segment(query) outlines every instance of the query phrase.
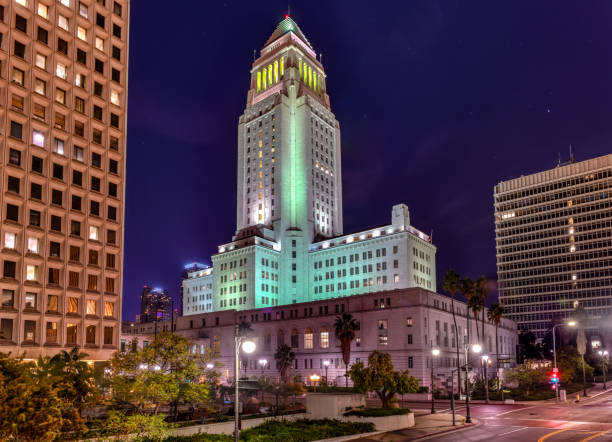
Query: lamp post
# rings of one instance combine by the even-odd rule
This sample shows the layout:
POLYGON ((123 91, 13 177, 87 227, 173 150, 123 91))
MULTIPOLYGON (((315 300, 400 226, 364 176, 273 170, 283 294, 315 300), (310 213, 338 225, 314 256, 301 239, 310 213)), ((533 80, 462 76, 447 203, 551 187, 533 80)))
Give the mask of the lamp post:
POLYGON ((330 362, 329 360, 325 360, 324 359, 323 364, 325 368, 325 383, 328 384, 328 368, 330 364, 330 362))
MULTIPOLYGON (((553 370, 556 374, 558 371, 557 364, 556 351, 556 347, 555 328, 564 325, 566 325, 562 323, 554 325, 553 324, 552 330, 553 344, 553 348, 554 366, 553 370)), ((556 400, 559 401, 559 387, 560 382, 558 382, 555 387, 556 393, 556 400)), ((576 321, 572 320, 571 320, 567 322, 567 325, 571 327, 575 327, 577 325, 576 321)))
POLYGON ((438 357, 441 351, 437 348, 432 348, 431 368, 431 372, 430 376, 431 380, 431 414, 435 414, 434 392, 434 365, 435 357, 438 357))
POLYGON ((608 351, 606 350, 599 350, 598 353, 601 357, 602 370, 603 380, 603 389, 606 390, 606 372, 605 361, 608 355, 608 351))
POLYGON ((235 420, 235 442, 239 442, 239 433, 240 429, 239 418, 239 359, 240 347, 245 353, 249 354, 253 352, 256 346, 254 342, 245 337, 239 335, 239 324, 236 324, 235 329, 235 398, 234 402, 235 420))
MULTIPOLYGON (((468 349, 468 345, 466 342, 464 345, 466 366, 466 377, 465 375, 466 383, 466 423, 471 423, 471 420, 469 404, 469 398, 470 394, 469 387, 469 379, 468 372, 469 368, 468 349)), ((482 348, 479 344, 474 344, 472 347, 472 351, 477 354, 481 352, 482 348)))
POLYGON ((482 355, 482 362, 484 366, 484 380, 485 386, 486 400, 486 404, 489 404, 489 393, 488 384, 487 367, 489 359, 489 355, 482 355))
POLYGON ((260 358, 258 362, 261 368, 261 372, 263 376, 264 373, 264 369, 267 363, 268 363, 267 359, 263 358, 261 360, 260 358))

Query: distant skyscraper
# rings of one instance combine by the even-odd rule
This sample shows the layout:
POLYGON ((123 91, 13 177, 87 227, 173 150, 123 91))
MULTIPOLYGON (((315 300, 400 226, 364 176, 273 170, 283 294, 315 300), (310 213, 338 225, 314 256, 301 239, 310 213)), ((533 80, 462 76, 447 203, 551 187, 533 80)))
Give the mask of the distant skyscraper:
POLYGON ((570 317, 576 302, 584 307, 592 318, 612 314, 612 214, 612 154, 576 163, 560 165, 553 169, 499 183, 494 189, 497 262, 500 301, 506 308, 508 317, 517 322, 520 329, 529 329, 541 339, 549 329, 553 320, 570 317))
POLYGON ((171 320, 172 299, 169 295, 167 290, 163 290, 159 288, 151 288, 147 286, 144 286, 140 300, 140 309, 139 322, 143 323, 148 322, 152 322, 156 320, 171 320))
POLYGON ((25 353, 28 358, 50 355, 75 346, 85 348, 91 360, 108 360, 117 349, 121 315, 126 118, 127 114, 127 88, 129 1, 12 0, 1 2, 0 56, 2 71, 0 82, 3 98, 0 108, 0 150, 2 154, 2 209, 0 217, 2 222, 2 266, 0 318, 0 352, 25 353))
MULTIPOLYGON (((330 107, 325 71, 314 49, 296 23, 288 15, 276 28, 252 66, 246 109, 239 119, 238 134, 237 230, 232 242, 222 245, 213 257, 212 310, 250 309, 417 286, 436 291, 435 248, 429 236, 411 226, 408 207, 402 204, 392 207, 390 224, 347 235, 343 235, 340 127, 330 107)), ((183 305, 208 296, 199 290, 208 284, 193 283, 188 294, 183 290, 183 305)), ((183 314, 200 313, 191 309, 183 314)))

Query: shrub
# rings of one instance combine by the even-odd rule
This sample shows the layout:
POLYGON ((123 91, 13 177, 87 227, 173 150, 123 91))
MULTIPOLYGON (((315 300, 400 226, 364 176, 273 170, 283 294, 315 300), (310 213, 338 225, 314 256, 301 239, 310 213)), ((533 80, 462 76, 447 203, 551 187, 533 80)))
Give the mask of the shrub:
POLYGON ((407 409, 397 408, 359 408, 350 410, 344 413, 344 416, 350 416, 373 417, 379 417, 397 415, 403 415, 411 413, 411 410, 407 409))
POLYGON ((247 442, 304 442, 322 439, 362 433, 371 432, 375 430, 374 424, 368 422, 362 423, 354 423, 328 419, 318 420, 301 419, 293 422, 287 421, 269 421, 251 429, 241 432, 241 439, 247 442))

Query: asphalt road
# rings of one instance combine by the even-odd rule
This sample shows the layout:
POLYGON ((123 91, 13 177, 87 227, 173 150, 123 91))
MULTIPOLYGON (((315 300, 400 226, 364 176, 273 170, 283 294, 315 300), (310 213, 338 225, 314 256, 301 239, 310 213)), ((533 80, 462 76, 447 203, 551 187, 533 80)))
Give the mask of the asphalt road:
MULTIPOLYGON (((448 441, 475 441, 492 440, 496 442, 513 441, 527 442, 532 441, 545 442, 571 441, 580 442, 592 441, 597 442, 612 441, 612 390, 576 403, 564 404, 549 403, 533 405, 518 404, 512 405, 498 405, 470 404, 471 415, 478 420, 478 425, 465 429, 428 437, 420 440, 448 441)), ((413 408, 416 414, 427 412, 423 403, 406 405, 413 408)), ((440 411, 448 411, 448 403, 440 403, 436 408, 440 411)), ((457 413, 465 415, 465 404, 457 405, 457 413)))

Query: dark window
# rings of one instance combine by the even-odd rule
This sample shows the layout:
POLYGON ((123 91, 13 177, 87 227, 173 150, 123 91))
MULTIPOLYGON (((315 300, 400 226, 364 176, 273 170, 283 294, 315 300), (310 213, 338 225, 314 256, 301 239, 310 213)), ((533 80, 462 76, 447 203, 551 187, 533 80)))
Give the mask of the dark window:
POLYGON ((31 183, 30 192, 30 197, 33 199, 41 200, 42 198, 42 185, 35 183, 31 183))
POLYGON ((50 243, 50 247, 49 256, 52 257, 60 257, 60 243, 52 241, 50 243))
POLYGON ((59 282, 59 269, 53 268, 49 268, 48 271, 48 283, 51 284, 58 284, 59 282))
POLYGON ((77 49, 77 61, 83 64, 86 64, 86 60, 87 56, 86 52, 80 49, 77 49))
POLYGON ((96 59, 95 60, 95 71, 100 73, 103 74, 104 72, 104 63, 102 60, 96 59))
POLYGON ((109 190, 108 192, 110 196, 116 197, 117 195, 117 184, 115 183, 110 182, 108 188, 109 186, 109 190))
POLYGON ((111 173, 118 174, 118 163, 116 160, 110 159, 109 160, 109 172, 111 173))
POLYGON ((114 68, 112 68, 112 77, 111 75, 112 80, 118 83, 120 83, 120 71, 114 68))
POLYGON ((39 211, 34 210, 30 209, 30 215, 29 224, 32 226, 40 227, 40 223, 41 215, 39 211))
POLYGON ((81 211, 81 201, 82 201, 81 197, 74 195, 72 195, 72 209, 74 210, 81 211))
POLYGON ((17 14, 15 18, 15 28, 25 33, 27 33, 27 19, 17 14))
POLYGON ((100 154, 93 152, 92 155, 92 166, 99 168, 101 168, 101 158, 102 158, 100 154))
POLYGON ((0 5, 0 20, 3 21, 4 19, 4 6, 2 5, 0 5))
POLYGON ((13 149, 11 148, 9 152, 9 163, 19 166, 21 165, 21 153, 19 150, 13 149))
POLYGON ((8 176, 8 191, 13 192, 18 194, 20 190, 20 179, 16 177, 10 176, 8 176))
POLYGON ((6 218, 13 221, 18 222, 19 208, 18 206, 10 204, 7 204, 7 211, 6 218))
POLYGON ((90 214, 95 216, 99 216, 99 202, 95 201, 91 201, 90 204, 90 214))
POLYGON ((107 230, 107 243, 110 244, 116 244, 116 231, 112 230, 107 230))
POLYGON ((104 345, 113 345, 113 332, 114 328, 110 326, 105 326, 104 329, 104 345))
POLYGON ((65 130, 65 115, 58 113, 56 113, 55 116, 55 127, 59 128, 60 129, 65 130))
POLYGON ((40 173, 44 172, 43 171, 43 159, 35 156, 33 156, 32 159, 31 170, 40 173))
POLYGON ((75 126, 74 131, 75 135, 82 137, 84 137, 84 123, 79 121, 75 121, 75 126))
POLYGON ((103 85, 97 82, 94 82, 94 95, 101 97, 103 92, 103 85))
POLYGON ((102 144, 102 133, 101 131, 97 129, 93 129, 92 138, 93 142, 97 144, 102 144))
POLYGON ((110 122, 112 127, 119 128, 119 116, 113 113, 111 113, 111 117, 110 122))
POLYGON ((98 120, 102 120, 103 117, 102 108, 96 105, 94 105, 93 108, 93 117, 98 120))
POLYGON ((5 260, 4 263, 4 271, 3 273, 5 278, 15 278, 16 272, 16 262, 5 260))
POLYGON ((119 148, 119 142, 118 138, 111 136, 110 139, 110 148, 114 150, 118 150, 119 148))
POLYGON ((75 97, 75 109, 77 112, 84 113, 85 111, 85 101, 83 98, 79 97, 75 97))
POLYGON ((82 179, 83 175, 82 172, 75 170, 73 170, 73 180, 72 180, 74 185, 82 186, 82 179))
POLYGON ((68 51, 68 42, 60 38, 58 38, 57 50, 62 53, 63 53, 67 55, 68 51))
POLYGON ((19 57, 21 58, 25 58, 25 45, 17 41, 15 41, 14 44, 14 55, 19 57))
POLYGON ((121 27, 116 24, 113 24, 113 35, 116 37, 121 38, 121 27))
POLYGON ((61 217, 55 215, 51 215, 51 230, 57 231, 61 232, 61 217))
POLYGON ((63 180, 63 166, 58 164, 53 163, 53 178, 57 178, 58 179, 63 180))
POLYGON ((49 43, 48 42, 48 31, 45 29, 41 27, 38 27, 37 30, 37 40, 45 44, 49 43))
POLYGON ((92 175, 91 182, 91 190, 98 191, 99 193, 100 189, 100 178, 93 176, 92 175))
POLYGON ((80 235, 81 225, 79 221, 72 220, 71 223, 71 235, 81 236, 80 235))
POLYGON ((11 137, 13 137, 21 140, 22 139, 23 125, 14 121, 11 121, 11 126, 10 133, 11 137))
POLYGON ((105 17, 102 15, 98 13, 96 15, 96 25, 103 28, 105 27, 105 17))
POLYGON ((122 14, 122 5, 118 3, 115 1, 113 4, 113 11, 116 15, 121 16, 122 14))
POLYGON ((118 60, 120 60, 121 56, 121 49, 113 45, 112 48, 112 57, 118 60))
POLYGON ((117 217, 117 208, 109 205, 107 208, 108 215, 108 219, 116 221, 117 217))
POLYGON ((53 204, 61 206, 63 198, 62 191, 56 189, 52 189, 52 204, 53 204))

